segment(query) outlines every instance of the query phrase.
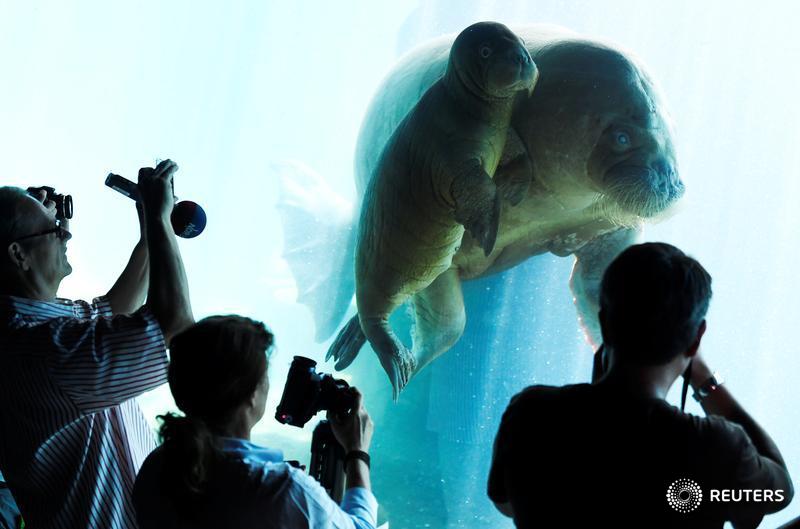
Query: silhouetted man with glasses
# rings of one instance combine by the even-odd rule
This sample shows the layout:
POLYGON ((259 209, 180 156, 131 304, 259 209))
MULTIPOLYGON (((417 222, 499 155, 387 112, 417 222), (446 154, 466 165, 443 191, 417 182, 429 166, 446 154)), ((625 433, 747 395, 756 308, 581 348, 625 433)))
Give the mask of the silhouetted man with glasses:
POLYGON ((737 529, 757 527, 764 515, 784 508, 794 495, 786 466, 773 440, 738 403, 697 352, 706 327, 705 317, 711 296, 711 278, 698 262, 668 244, 652 243, 629 247, 608 266, 601 285, 600 320, 604 344, 597 356, 595 382, 561 387, 533 386, 514 397, 504 415, 496 439, 487 492, 500 511, 514 518, 517 527, 720 528, 729 519, 737 529), (682 412, 665 401, 669 388, 682 374, 687 377, 707 416, 702 418, 682 412))
POLYGON ((89 303, 56 298, 61 280, 73 271, 65 253, 71 236, 68 221, 45 192, 31 193, 15 187, 0 187, 0 395, 0 468, 29 528, 136 528, 131 496, 135 474, 155 444, 151 430, 133 398, 166 382, 166 346, 170 338, 193 322, 184 269, 170 221, 173 204, 172 177, 178 166, 167 159, 156 167, 139 170, 139 190, 142 196, 141 237, 125 269, 108 294, 89 303))

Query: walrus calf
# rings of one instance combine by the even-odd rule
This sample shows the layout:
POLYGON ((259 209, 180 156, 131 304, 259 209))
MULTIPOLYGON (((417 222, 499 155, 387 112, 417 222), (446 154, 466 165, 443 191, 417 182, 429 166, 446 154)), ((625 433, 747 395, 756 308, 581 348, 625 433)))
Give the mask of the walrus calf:
MULTIPOLYGON (((492 179, 504 149, 514 99, 518 92, 531 93, 537 77, 537 70, 523 41, 502 24, 483 22, 472 25, 459 34, 452 46, 445 75, 430 88, 398 127, 384 149, 364 197, 356 247, 356 296, 358 312, 343 329, 327 353, 337 359, 354 357, 368 339, 393 385, 395 399, 416 368, 416 358, 393 333, 388 323, 390 314, 409 298, 425 289, 449 268, 466 229, 487 256, 492 252, 497 237, 502 195, 516 204, 524 197, 529 181, 509 179, 500 192, 492 179)), ((423 299, 415 300, 416 318, 415 354, 441 350, 441 334, 426 324, 433 321, 429 314, 419 314, 433 307, 423 299)))

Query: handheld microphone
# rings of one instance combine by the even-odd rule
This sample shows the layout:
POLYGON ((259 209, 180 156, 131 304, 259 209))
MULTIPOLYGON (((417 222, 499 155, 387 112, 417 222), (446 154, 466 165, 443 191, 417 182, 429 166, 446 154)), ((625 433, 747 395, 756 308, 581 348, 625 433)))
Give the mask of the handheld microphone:
MULTIPOLYGON (((183 238, 193 238, 199 235, 205 229, 207 218, 205 213, 201 206, 191 201, 182 201, 175 204, 170 218, 173 229, 176 235, 183 238)), ((137 202, 141 202, 141 196, 137 184, 119 175, 109 173, 104 184, 137 202)))
POLYGON ((180 201, 175 205, 171 214, 171 223, 176 234, 183 238, 193 238, 199 235, 205 229, 207 218, 205 213, 201 206, 194 202, 190 201, 180 201))
POLYGON ((105 185, 132 199, 137 202, 141 202, 141 196, 139 192, 137 184, 119 175, 109 173, 105 181, 105 185))

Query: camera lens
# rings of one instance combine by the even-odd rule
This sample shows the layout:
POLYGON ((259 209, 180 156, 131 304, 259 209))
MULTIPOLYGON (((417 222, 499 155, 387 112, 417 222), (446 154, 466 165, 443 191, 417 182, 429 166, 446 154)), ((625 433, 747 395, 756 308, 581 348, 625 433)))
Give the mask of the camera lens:
POLYGON ((315 368, 316 362, 308 358, 296 355, 291 365, 280 403, 276 411, 276 420, 284 424, 302 427, 315 415, 320 411, 329 410, 335 413, 345 413, 354 407, 355 397, 349 390, 349 385, 344 380, 336 379, 330 375, 316 372, 315 368))
POLYGON ((61 211, 62 209, 63 218, 70 219, 73 217, 73 200, 71 195, 62 195, 63 198, 61 211))
POLYGON ((46 195, 45 202, 49 200, 54 202, 56 210, 56 218, 60 220, 71 219, 73 215, 73 200, 71 195, 66 195, 56 194, 54 187, 43 186, 39 187, 28 187, 27 190, 28 194, 34 198, 39 199, 39 192, 44 191, 46 195))
POLYGON ((320 391, 320 378, 315 371, 316 362, 305 357, 295 356, 289 371, 281 400, 276 411, 276 418, 280 423, 301 427, 318 412, 317 404, 320 391))

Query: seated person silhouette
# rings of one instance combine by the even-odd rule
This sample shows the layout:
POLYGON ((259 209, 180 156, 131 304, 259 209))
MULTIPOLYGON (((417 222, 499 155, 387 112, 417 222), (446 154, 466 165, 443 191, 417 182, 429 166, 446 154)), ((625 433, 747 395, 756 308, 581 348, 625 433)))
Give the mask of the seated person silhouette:
POLYGON ((763 516, 788 506, 794 492, 784 460, 774 442, 719 381, 699 353, 711 291, 711 277, 698 262, 669 244, 651 243, 629 247, 607 268, 601 284, 599 319, 604 343, 597 355, 594 382, 560 387, 532 386, 515 396, 504 413, 496 439, 487 492, 500 511, 514 518, 517 527, 573 527, 722 528, 726 520, 738 528, 756 528, 763 516), (706 414, 705 418, 685 413, 664 400, 671 386, 682 374, 692 387, 706 414))
MULTIPOLYGON (((176 403, 186 416, 166 414, 160 431, 163 442, 145 461, 135 483, 133 497, 140 528, 276 529, 280 528, 375 529, 378 504, 370 490, 368 458, 345 458, 346 488, 341 506, 335 503, 312 477, 283 461, 282 451, 256 445, 250 441, 251 429, 264 415, 269 386, 267 354, 274 340, 262 323, 238 316, 215 316, 206 318, 175 337, 171 343, 168 382, 176 403)), ((345 417, 329 416, 334 434, 347 453, 366 454, 372 437, 372 422, 362 404, 360 393, 353 389, 356 400, 355 410, 345 417)))

